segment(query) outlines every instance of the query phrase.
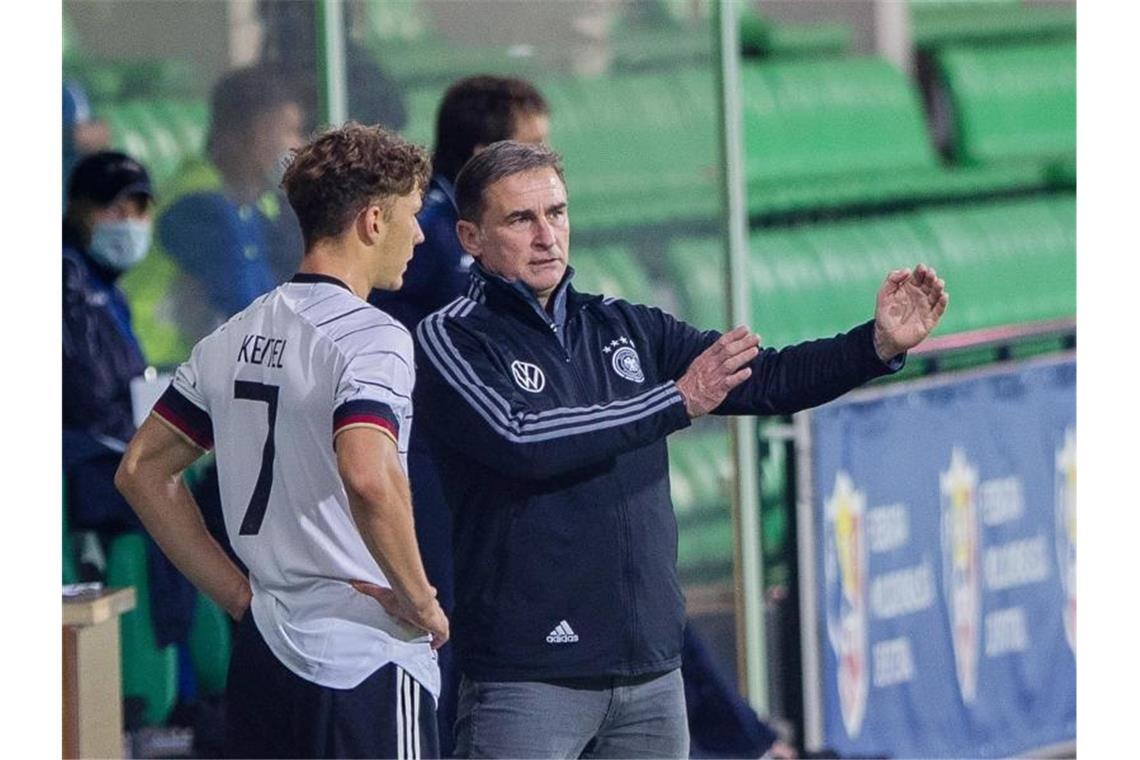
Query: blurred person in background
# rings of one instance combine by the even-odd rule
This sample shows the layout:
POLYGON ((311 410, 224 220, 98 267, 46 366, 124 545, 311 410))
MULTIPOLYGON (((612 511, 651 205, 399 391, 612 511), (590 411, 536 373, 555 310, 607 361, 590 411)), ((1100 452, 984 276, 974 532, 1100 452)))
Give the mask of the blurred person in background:
POLYGON ((302 110, 296 98, 277 74, 265 68, 252 67, 235 70, 221 78, 212 89, 210 123, 204 157, 186 161, 170 184, 157 215, 156 230, 161 253, 169 255, 185 278, 167 294, 176 299, 173 314, 188 347, 250 303, 288 277, 300 261, 302 246, 299 223, 278 189, 289 151, 302 145, 302 110))
POLYGON ((456 754, 463 757, 686 757, 691 747, 681 671, 685 607, 677 575, 677 527, 670 496, 666 437, 705 414, 789 414, 827 402, 860 385, 902 368, 906 354, 935 328, 949 301, 942 280, 927 266, 890 271, 876 295, 873 318, 843 334, 779 349, 760 348, 758 337, 742 325, 728 332, 700 331, 655 308, 575 291, 569 264, 570 213, 560 156, 544 147, 506 141, 489 146, 470 160, 456 179, 459 239, 473 258, 468 294, 422 320, 415 331, 420 359, 414 400, 454 519, 456 584, 453 638, 463 676, 457 701, 456 754))
POLYGON ((92 110, 85 90, 79 83, 72 80, 66 80, 63 84, 62 117, 62 167, 64 200, 66 204, 66 190, 71 172, 76 164, 83 156, 109 147, 110 137, 106 123, 93 117, 92 110))
MULTIPOLYGON (((159 302, 148 301, 140 335, 144 346, 151 337, 161 349, 152 360, 165 366, 187 360, 192 345, 262 294, 291 277, 301 259, 303 246, 299 222, 279 187, 290 151, 302 145, 302 110, 295 96, 275 70, 256 66, 232 70, 217 81, 211 92, 210 126, 203 156, 186 160, 165 190, 156 217, 156 245, 150 259, 129 283, 162 294, 159 302), (165 279, 165 287, 156 287, 155 281, 165 279)), ((200 468, 193 490, 210 532, 241 568, 225 531, 216 466, 210 461, 200 468)))
MULTIPOLYGON (((454 83, 446 92, 437 111, 432 176, 418 221, 425 237, 409 263, 400 290, 374 290, 368 300, 413 331, 421 319, 462 294, 466 287, 471 258, 461 246, 456 231, 458 212, 454 195, 454 179, 465 162, 489 144, 506 139, 530 143, 546 143, 549 129, 549 107, 540 92, 526 80, 496 76, 473 76, 454 83)), ((409 472, 413 493, 417 535, 429 579, 436 586, 444 612, 451 613, 453 598, 453 570, 450 516, 427 445, 414 427, 409 450, 409 472)), ((458 682, 451 647, 440 651, 440 665, 443 688, 438 714, 442 755, 450 757, 454 742, 453 730, 458 682)))
MULTIPOLYGON (((123 152, 98 152, 77 163, 67 188, 67 205, 63 221, 62 376, 63 465, 71 531, 93 531, 101 542, 127 531, 143 532, 141 523, 113 485, 114 472, 135 429, 130 386, 145 371, 147 365, 133 329, 130 310, 116 281, 145 257, 150 244, 153 189, 146 168, 123 152)), ((147 547, 151 615, 158 647, 186 640, 196 600, 194 589, 148 538, 147 547)), ((89 579, 102 573, 102 551, 99 545, 84 572, 89 579)))
POLYGON ((454 299, 466 289, 468 272, 472 259, 461 246, 455 228, 459 217, 454 195, 454 181, 463 165, 474 155, 492 143, 504 140, 541 144, 547 142, 549 131, 549 105, 535 86, 523 79, 478 74, 461 80, 449 86, 437 110, 432 164, 433 173, 419 221, 426 240, 419 245, 405 275, 403 287, 397 291, 374 291, 369 300, 413 330, 422 318, 454 299))

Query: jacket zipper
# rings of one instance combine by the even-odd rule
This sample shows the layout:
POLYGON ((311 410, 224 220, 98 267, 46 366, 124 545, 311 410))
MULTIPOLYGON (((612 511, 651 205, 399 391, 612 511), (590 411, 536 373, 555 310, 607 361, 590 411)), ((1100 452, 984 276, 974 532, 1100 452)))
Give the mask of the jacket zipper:
MULTIPOLYGON (((623 586, 623 595, 626 600, 625 608, 630 611, 630 624, 626 632, 627 640, 627 652, 625 666, 628 671, 635 661, 638 623, 637 601, 634 592, 632 576, 632 530, 629 518, 628 499, 622 482, 615 473, 610 475, 610 479, 614 482, 616 491, 620 496, 617 509, 621 525, 622 566, 623 586)), ((579 371, 578 364, 571 362, 569 326, 571 320, 567 318, 565 325, 565 331, 562 342, 558 340, 556 323, 548 323, 555 341, 559 343, 567 362, 571 364, 571 371, 578 385, 578 397, 583 397, 586 389, 586 383, 579 371)))

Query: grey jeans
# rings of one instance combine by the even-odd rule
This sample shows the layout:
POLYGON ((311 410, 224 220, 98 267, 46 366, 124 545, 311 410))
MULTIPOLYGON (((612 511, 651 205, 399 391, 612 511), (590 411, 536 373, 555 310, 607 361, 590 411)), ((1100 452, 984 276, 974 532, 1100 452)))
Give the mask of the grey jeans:
POLYGON ((660 675, 631 678, 579 679, 549 682, 545 681, 500 682, 474 681, 464 677, 459 688, 456 727, 456 758, 688 758, 689 736, 681 671, 677 669, 660 675))

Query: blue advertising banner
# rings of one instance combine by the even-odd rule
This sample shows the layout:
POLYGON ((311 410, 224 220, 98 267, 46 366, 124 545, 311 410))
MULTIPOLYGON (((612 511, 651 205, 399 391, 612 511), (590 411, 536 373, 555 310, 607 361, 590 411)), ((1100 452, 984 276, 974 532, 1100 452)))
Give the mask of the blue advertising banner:
POLYGON ((923 381, 855 394, 811 412, 815 601, 822 722, 820 744, 841 754, 920 757, 997 757, 1076 739, 1075 359, 1036 360, 949 381, 923 381))

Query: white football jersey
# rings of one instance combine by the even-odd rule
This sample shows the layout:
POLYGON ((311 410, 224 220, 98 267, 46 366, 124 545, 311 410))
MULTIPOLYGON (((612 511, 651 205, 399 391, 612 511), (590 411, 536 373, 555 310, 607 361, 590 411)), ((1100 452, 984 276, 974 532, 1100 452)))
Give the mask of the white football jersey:
POLYGON ((214 447, 226 529, 235 551, 249 569, 254 619, 269 648, 293 673, 323 686, 350 689, 387 663, 396 662, 438 698, 440 673, 427 634, 387 614, 377 601, 354 590, 348 581, 359 580, 390 586, 358 532, 339 473, 333 445, 335 433, 356 426, 371 426, 394 438, 404 469, 412 419, 411 397, 414 380, 413 347, 409 333, 400 323, 356 296, 340 281, 323 275, 300 274, 259 299, 198 343, 152 411, 202 449, 214 447))

